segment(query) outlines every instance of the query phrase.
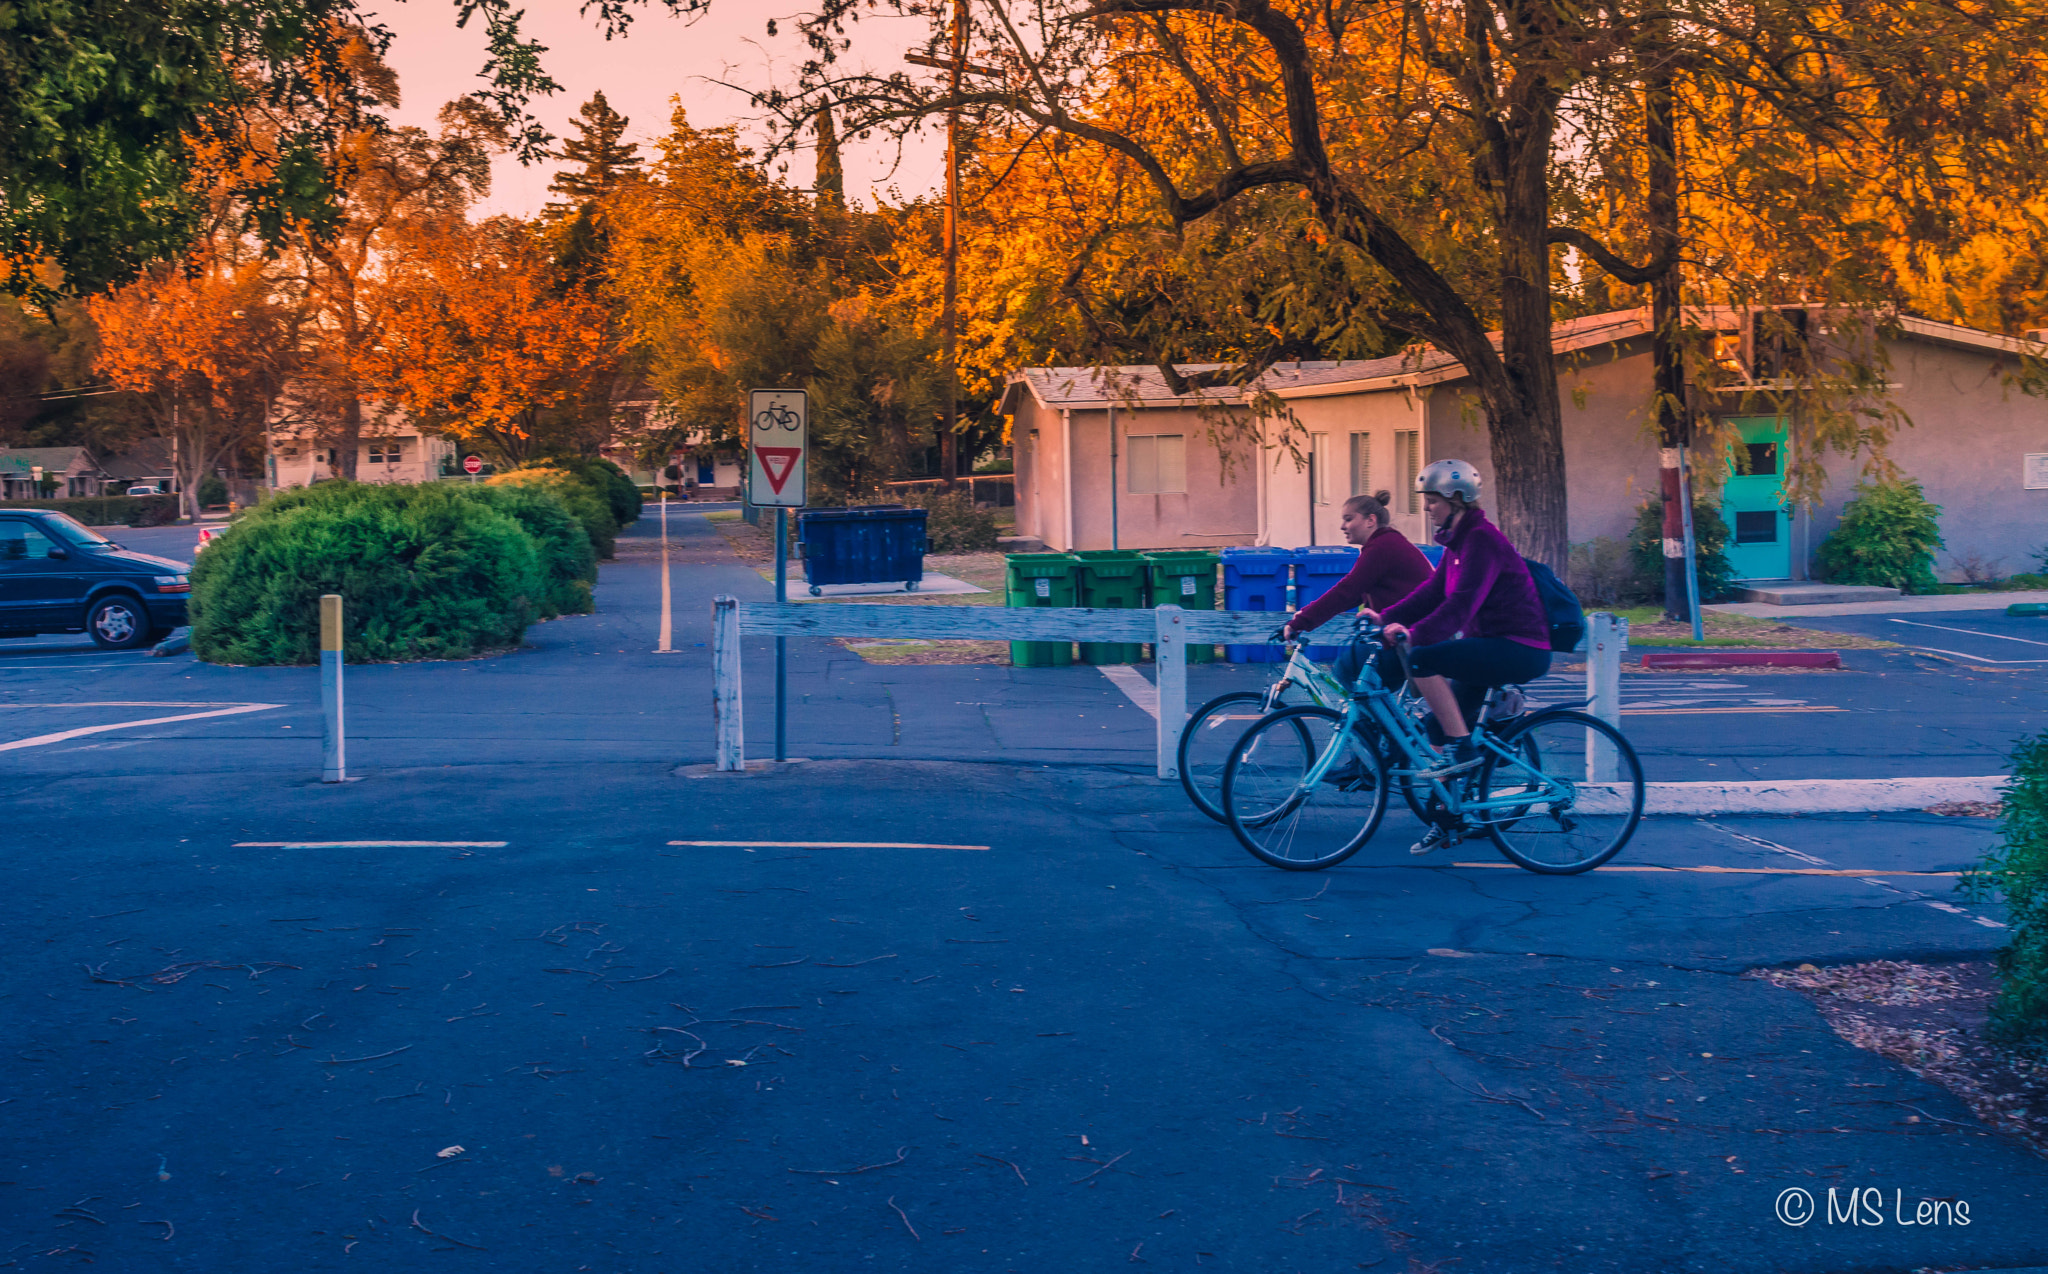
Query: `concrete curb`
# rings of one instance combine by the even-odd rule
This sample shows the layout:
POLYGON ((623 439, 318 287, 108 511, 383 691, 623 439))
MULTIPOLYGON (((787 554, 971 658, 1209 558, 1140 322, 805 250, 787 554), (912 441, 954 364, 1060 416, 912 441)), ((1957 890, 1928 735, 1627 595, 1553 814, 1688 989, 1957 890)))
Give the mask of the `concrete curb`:
POLYGON ((1842 663, 1839 652, 1805 650, 1789 651, 1726 649, 1722 650, 1686 649, 1647 653, 1642 656, 1641 667, 1652 670, 1695 668, 1762 667, 1800 667, 1820 669, 1841 669, 1842 663))
POLYGON ((189 630, 182 630, 167 637, 151 648, 150 655, 157 657, 165 657, 186 652, 190 647, 190 637, 189 630))
MULTIPOLYGON (((2004 775, 1968 777, 1922 777, 1721 782, 1646 783, 1645 813, 1649 815, 1689 815, 1861 813, 1918 811, 1943 802, 1996 802, 2009 779, 2004 775)), ((1581 786, 1588 812, 1609 812, 1619 808, 1618 797, 1595 795, 1594 785, 1581 786)))

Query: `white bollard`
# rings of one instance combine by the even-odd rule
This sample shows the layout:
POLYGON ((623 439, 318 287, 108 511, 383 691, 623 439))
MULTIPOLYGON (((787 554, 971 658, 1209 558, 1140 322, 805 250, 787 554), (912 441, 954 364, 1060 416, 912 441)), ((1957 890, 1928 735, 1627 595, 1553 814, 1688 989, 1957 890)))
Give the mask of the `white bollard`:
POLYGON ((328 594, 320 598, 321 644, 321 677, 323 720, 323 782, 338 783, 346 781, 343 670, 343 599, 340 595, 328 594))
POLYGON ((1178 741, 1187 717, 1185 611, 1180 606, 1168 604, 1155 607, 1155 672, 1157 699, 1157 778, 1178 779, 1177 761, 1178 741))
POLYGON ((743 737, 741 670, 741 649, 737 598, 722 594, 714 599, 712 652, 713 674, 714 741, 716 768, 721 771, 741 771, 745 769, 743 737))
MULTIPOLYGON (((1586 671, 1590 713, 1618 729, 1620 724, 1619 680, 1621 663, 1627 640, 1627 624, 1608 611, 1589 614, 1586 642, 1586 671)), ((1586 761, 1588 782, 1614 782, 1619 769, 1613 747, 1599 736, 1589 736, 1586 761)))

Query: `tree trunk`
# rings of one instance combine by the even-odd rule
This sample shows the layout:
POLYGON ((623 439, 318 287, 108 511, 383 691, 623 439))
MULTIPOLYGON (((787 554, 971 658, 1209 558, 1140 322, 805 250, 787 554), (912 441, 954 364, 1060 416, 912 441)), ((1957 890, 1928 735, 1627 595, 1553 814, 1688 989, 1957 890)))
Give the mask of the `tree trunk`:
MULTIPOLYGON (((1495 143, 1501 180, 1500 265, 1502 337, 1499 373, 1488 377, 1470 365, 1487 412, 1496 490, 1484 498, 1495 507, 1497 524, 1522 553, 1564 574, 1569 556, 1567 480, 1552 330, 1552 300, 1548 245, 1550 127, 1529 122, 1519 134, 1504 126, 1495 143)), ((1530 113, 1540 121, 1548 114, 1538 109, 1530 113)))
POLYGON ((330 454, 335 462, 329 466, 334 475, 344 480, 355 481, 357 474, 357 465, 363 419, 362 404, 352 386, 344 391, 341 414, 341 432, 330 454))

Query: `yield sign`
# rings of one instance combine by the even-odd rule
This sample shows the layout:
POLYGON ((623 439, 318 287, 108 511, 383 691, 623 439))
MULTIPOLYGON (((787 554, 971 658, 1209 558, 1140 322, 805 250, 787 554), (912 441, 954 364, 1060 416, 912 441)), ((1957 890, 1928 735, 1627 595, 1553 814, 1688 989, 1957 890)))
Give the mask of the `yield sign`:
POLYGON ((803 508, 807 500, 808 395, 801 389, 766 389, 749 391, 746 425, 747 448, 749 455, 745 500, 754 507, 803 508))
POLYGON ((764 472, 773 492, 780 495, 787 480, 803 452, 801 448, 756 446, 755 451, 760 457, 764 472))

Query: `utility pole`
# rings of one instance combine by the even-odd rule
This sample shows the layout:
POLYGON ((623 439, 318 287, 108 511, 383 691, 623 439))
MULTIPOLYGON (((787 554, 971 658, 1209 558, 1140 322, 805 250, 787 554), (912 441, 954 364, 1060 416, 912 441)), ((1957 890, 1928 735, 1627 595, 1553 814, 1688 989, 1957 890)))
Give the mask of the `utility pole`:
POLYGON ((957 365, 958 315, 959 138, 960 112, 957 102, 964 74, 1000 76, 1000 69, 969 64, 966 59, 968 31, 966 0, 954 0, 949 43, 949 57, 943 61, 914 53, 905 54, 906 62, 947 71, 949 99, 955 102, 947 110, 946 199, 942 235, 944 273, 942 315, 944 406, 940 436, 942 477, 949 487, 958 478, 958 390, 957 365))
POLYGON ((1647 207, 1652 255, 1671 254, 1669 266, 1651 284, 1653 384, 1660 446, 1661 543, 1664 566, 1664 613, 1670 621, 1698 621, 1688 588, 1691 562, 1689 488, 1682 470, 1691 439, 1691 420, 1685 381, 1681 269, 1674 253, 1681 233, 1675 120, 1676 102, 1673 72, 1662 66, 1652 74, 1645 93, 1648 177, 1647 207))

